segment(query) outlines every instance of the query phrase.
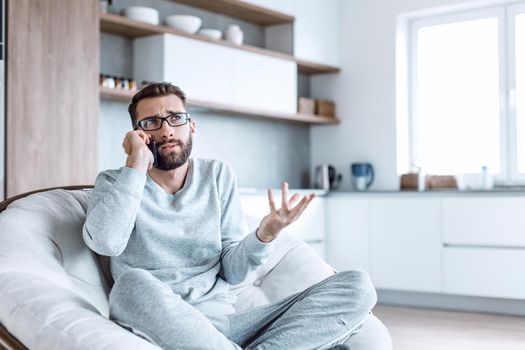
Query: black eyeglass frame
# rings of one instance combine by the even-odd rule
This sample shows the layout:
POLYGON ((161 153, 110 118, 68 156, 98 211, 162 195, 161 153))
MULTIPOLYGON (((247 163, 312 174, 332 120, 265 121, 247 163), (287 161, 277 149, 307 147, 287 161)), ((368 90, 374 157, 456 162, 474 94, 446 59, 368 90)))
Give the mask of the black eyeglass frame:
POLYGON ((175 113, 169 114, 168 116, 164 117, 148 117, 136 122, 135 126, 135 130, 139 128, 145 131, 155 131, 161 129, 165 121, 169 126, 174 127, 179 127, 185 125, 191 120, 191 115, 187 112, 177 112, 175 113), (142 127, 141 123, 148 120, 152 120, 151 119, 161 120, 160 126, 158 128, 152 129, 147 130, 142 127), (170 118, 175 115, 184 115, 185 119, 185 120, 184 124, 177 125, 173 125, 167 120, 170 118))

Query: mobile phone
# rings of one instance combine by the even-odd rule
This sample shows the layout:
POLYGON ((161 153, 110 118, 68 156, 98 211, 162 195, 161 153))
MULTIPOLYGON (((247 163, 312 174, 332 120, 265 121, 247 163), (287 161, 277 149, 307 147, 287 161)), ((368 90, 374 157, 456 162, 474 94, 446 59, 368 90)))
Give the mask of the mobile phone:
POLYGON ((153 165, 153 167, 158 167, 157 147, 156 141, 153 140, 152 139, 148 145, 148 147, 152 153, 154 158, 153 165))

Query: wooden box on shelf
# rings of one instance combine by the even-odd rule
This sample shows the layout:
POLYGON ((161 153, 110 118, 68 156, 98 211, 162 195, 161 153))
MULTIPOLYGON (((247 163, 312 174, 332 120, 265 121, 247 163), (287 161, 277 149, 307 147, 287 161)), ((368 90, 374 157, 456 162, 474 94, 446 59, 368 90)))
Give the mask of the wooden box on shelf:
MULTIPOLYGON (((424 189, 427 190, 457 189, 457 182, 455 176, 449 175, 425 175, 424 180, 424 189)), ((402 174, 400 180, 400 186, 401 190, 418 190, 419 174, 417 173, 408 173, 406 174, 402 174)))
POLYGON ((429 176, 428 177, 427 184, 426 184, 428 189, 457 189, 457 181, 454 175, 431 175, 429 176))
POLYGON ((303 97, 299 97, 298 100, 298 112, 301 114, 306 114, 311 115, 315 114, 316 104, 315 100, 311 98, 303 97))
POLYGON ((419 174, 417 173, 405 173, 407 174, 402 174, 400 178, 400 189, 403 190, 417 190, 418 188, 418 182, 419 174))
POLYGON ((332 101, 326 100, 322 100, 318 99, 317 101, 316 99, 316 114, 319 115, 329 117, 335 117, 335 103, 332 101))

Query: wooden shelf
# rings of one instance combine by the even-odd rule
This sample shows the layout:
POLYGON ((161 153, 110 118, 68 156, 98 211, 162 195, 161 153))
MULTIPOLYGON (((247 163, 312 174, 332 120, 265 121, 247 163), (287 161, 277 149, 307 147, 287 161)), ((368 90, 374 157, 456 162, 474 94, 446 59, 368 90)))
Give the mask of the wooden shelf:
POLYGON ((207 42, 264 55, 275 57, 292 61, 297 63, 299 72, 305 74, 312 74, 335 73, 339 72, 339 68, 296 59, 291 55, 275 51, 248 45, 236 45, 224 40, 216 40, 196 34, 191 34, 162 25, 155 25, 133 20, 119 15, 104 13, 100 13, 100 30, 104 32, 124 36, 130 38, 135 38, 147 36, 167 33, 207 42))
POLYGON ((134 38, 159 34, 162 34, 166 32, 164 26, 160 26, 134 20, 119 15, 107 13, 100 13, 100 30, 103 32, 124 36, 130 38, 134 38))
POLYGON ((188 99, 188 106, 191 107, 203 108, 212 110, 218 113, 224 113, 230 115, 248 116, 249 117, 264 119, 275 119, 279 120, 297 122, 311 124, 336 124, 340 121, 336 118, 312 115, 275 113, 243 107, 231 106, 208 102, 188 99))
POLYGON ((131 103, 132 98, 136 92, 125 90, 108 88, 100 86, 99 89, 100 97, 105 100, 116 101, 131 103))
POLYGON ((214 12, 237 18, 260 25, 271 25, 289 23, 294 22, 294 17, 272 10, 238 0, 170 0, 172 1, 214 12))
POLYGON ((299 72, 305 74, 319 74, 334 73, 338 73, 340 72, 340 68, 333 66, 326 65, 302 60, 300 59, 296 59, 296 60, 298 67, 299 72))
MULTIPOLYGON (((336 124, 341 122, 336 118, 315 115, 297 114, 290 114, 274 113, 241 107, 232 106, 205 101, 189 99, 187 102, 189 107, 208 109, 218 113, 222 113, 230 115, 248 116, 249 117, 265 119, 273 119, 296 122, 311 124, 336 124)), ((130 103, 132 98, 135 93, 130 91, 100 87, 100 97, 103 99, 130 103)))
POLYGON ((339 124, 340 122, 339 118, 334 117, 330 117, 319 115, 301 114, 297 114, 296 117, 297 118, 304 122, 306 122, 312 124, 339 124))

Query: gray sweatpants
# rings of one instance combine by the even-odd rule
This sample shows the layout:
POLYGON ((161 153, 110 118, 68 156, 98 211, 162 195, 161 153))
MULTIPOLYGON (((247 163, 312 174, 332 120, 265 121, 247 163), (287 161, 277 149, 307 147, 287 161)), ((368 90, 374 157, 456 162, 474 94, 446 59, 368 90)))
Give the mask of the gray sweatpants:
POLYGON ((132 328, 164 349, 208 349, 212 350, 241 349, 327 349, 334 345, 343 343, 357 330, 376 303, 376 293, 367 274, 356 269, 337 273, 303 291, 290 296, 279 301, 243 312, 229 314, 209 319, 202 313, 173 292, 167 284, 157 279, 145 270, 131 269, 122 274, 112 288, 109 301, 111 318, 132 328))

